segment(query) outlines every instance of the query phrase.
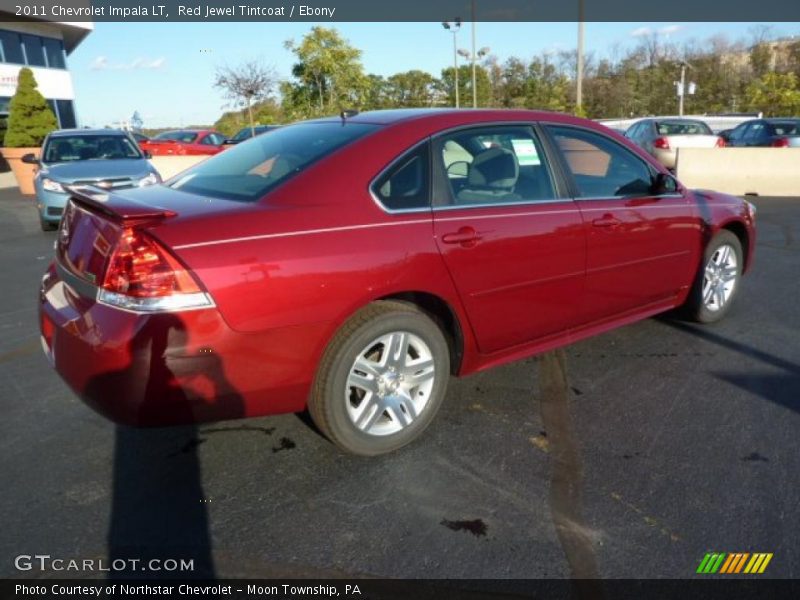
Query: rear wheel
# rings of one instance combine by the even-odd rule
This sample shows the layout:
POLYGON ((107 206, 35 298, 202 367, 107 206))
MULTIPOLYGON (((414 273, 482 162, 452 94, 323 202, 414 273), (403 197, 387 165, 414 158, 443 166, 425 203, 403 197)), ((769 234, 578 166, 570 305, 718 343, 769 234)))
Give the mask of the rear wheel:
POLYGON ((695 320, 702 323, 710 323, 720 320, 728 311, 738 291, 743 265, 743 255, 740 240, 731 232, 723 229, 712 239, 705 251, 702 270, 697 276, 686 305, 690 316, 695 320))
POLYGON ((322 360, 309 403, 309 412, 320 430, 334 443, 347 452, 363 455, 376 455, 396 450, 417 438, 431 422, 445 395, 450 370, 448 345, 437 324, 413 305, 391 301, 381 301, 368 306, 348 321, 334 337, 322 360))

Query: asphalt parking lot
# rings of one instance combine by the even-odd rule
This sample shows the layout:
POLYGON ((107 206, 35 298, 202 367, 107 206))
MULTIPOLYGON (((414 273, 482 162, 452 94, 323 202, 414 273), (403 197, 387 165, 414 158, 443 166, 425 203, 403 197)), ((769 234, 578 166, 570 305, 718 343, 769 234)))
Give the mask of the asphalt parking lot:
POLYGON ((563 351, 451 382, 447 400, 433 425, 420 441, 396 454, 370 459, 343 456, 295 414, 158 431, 116 427, 87 409, 50 369, 40 349, 36 319, 36 286, 51 256, 54 235, 40 232, 32 201, 6 189, 0 192, 0 490, 0 577, 55 577, 55 573, 19 572, 14 565, 15 556, 36 553, 75 559, 152 555, 195 559, 195 575, 227 577, 292 577, 361 576, 432 578, 524 578, 584 576, 610 578, 691 578, 706 551, 775 553, 764 577, 800 577, 800 503, 797 496, 800 468, 800 277, 800 199, 757 199, 759 236, 756 261, 727 320, 704 328, 669 317, 650 319, 572 346, 563 351))

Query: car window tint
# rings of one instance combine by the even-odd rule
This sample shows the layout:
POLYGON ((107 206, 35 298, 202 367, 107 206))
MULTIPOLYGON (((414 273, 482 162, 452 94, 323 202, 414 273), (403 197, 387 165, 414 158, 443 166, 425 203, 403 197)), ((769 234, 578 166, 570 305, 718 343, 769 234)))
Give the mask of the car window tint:
POLYGON ((170 140, 185 143, 191 143, 195 141, 198 134, 194 132, 180 131, 161 132, 152 139, 159 140, 170 140))
POLYGON ((796 135, 800 132, 800 128, 798 128, 798 122, 780 122, 772 124, 776 135, 796 135))
POLYGON ((619 196, 631 196, 646 195, 650 193, 652 184, 652 171, 647 163, 630 151, 606 136, 586 130, 560 126, 548 126, 550 131, 563 155, 577 187, 578 196, 584 198, 605 198, 619 196))
POLYGON ((458 131, 444 136, 438 142, 436 160, 440 160, 449 185, 449 205, 461 205, 518 203, 550 200, 555 198, 554 188, 540 142, 531 128, 523 126, 497 126, 458 131))
POLYGON ((657 123, 657 130, 659 135, 711 135, 712 133, 710 129, 705 123, 699 122, 683 121, 685 122, 661 122, 657 123))
POLYGON ((757 122, 751 124, 744 137, 745 141, 754 141, 760 138, 764 131, 764 122, 757 122))
POLYGON ((405 210, 429 207, 430 171, 429 149, 427 142, 397 160, 392 167, 375 182, 372 189, 381 204, 390 210, 405 210))
POLYGON ((267 135, 257 137, 248 143, 236 145, 185 171, 167 182, 167 186, 201 196, 248 202, 256 201, 291 177, 344 146, 375 130, 379 126, 362 123, 348 123, 344 125, 338 121, 304 123, 281 128, 267 135))
POLYGON ((117 159, 141 159, 142 155, 138 148, 127 136, 119 135, 74 135, 70 136, 60 136, 49 138, 43 153, 43 162, 49 163, 104 159, 108 160, 117 159))

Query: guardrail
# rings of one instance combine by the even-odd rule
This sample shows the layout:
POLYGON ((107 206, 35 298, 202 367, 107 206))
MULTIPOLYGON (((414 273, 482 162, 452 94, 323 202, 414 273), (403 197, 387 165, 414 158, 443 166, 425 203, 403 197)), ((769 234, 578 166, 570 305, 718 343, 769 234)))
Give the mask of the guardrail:
POLYGON ((754 194, 762 196, 800 196, 800 148, 679 148, 677 152, 676 177, 687 187, 697 189, 709 189, 736 195, 754 194))

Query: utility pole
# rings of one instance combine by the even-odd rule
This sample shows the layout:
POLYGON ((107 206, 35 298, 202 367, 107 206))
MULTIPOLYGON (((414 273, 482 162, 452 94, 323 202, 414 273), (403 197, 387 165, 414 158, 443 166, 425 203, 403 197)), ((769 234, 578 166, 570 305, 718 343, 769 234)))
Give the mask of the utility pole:
POLYGON ((683 117, 684 111, 684 106, 685 84, 685 79, 686 63, 682 61, 681 65, 681 73, 679 87, 678 91, 679 99, 679 116, 683 117))
POLYGON ((453 34, 453 46, 454 68, 455 94, 455 107, 459 109, 459 79, 457 58, 458 54, 457 47, 457 34, 461 25, 461 19, 457 16, 453 22, 442 22, 442 26, 453 34))
POLYGON ((472 16, 471 29, 471 44, 472 76, 472 101, 473 108, 477 108, 476 70, 476 21, 475 23, 476 15, 476 0, 472 0, 471 7, 472 16))
POLYGON ((579 0, 578 27, 577 61, 576 76, 576 112, 581 113, 583 91, 582 89, 584 65, 584 0, 579 0))

